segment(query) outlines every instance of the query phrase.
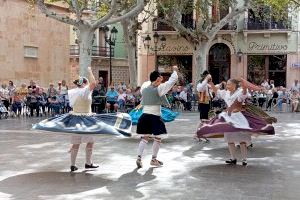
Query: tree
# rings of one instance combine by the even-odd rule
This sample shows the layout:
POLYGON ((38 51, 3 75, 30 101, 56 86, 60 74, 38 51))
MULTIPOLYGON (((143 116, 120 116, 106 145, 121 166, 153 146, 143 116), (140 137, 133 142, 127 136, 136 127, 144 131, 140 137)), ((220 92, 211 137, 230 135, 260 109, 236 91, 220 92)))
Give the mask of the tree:
POLYGON ((158 20, 171 26, 177 30, 181 36, 185 38, 190 44, 193 48, 193 55, 194 62, 196 66, 196 80, 199 80, 202 72, 206 67, 207 60, 206 56, 210 43, 214 40, 217 33, 227 24, 236 20, 240 15, 246 11, 250 4, 250 0, 243 0, 241 6, 234 0, 198 0, 194 1, 188 0, 158 0, 159 11, 164 13, 164 18, 159 18, 158 20), (182 23, 182 16, 188 14, 192 14, 195 13, 195 18, 192 24, 187 25, 182 23), (231 11, 222 18, 220 18, 220 9, 231 7, 231 11), (210 16, 210 10, 212 9, 216 12, 214 16, 210 16))
POLYGON ((79 56, 80 76, 85 76, 87 72, 87 67, 91 65, 92 59, 92 46, 94 35, 95 30, 101 27, 119 22, 124 19, 133 17, 139 14, 143 10, 144 6, 144 0, 135 0, 131 7, 124 12, 122 9, 122 1, 114 0, 26 0, 30 3, 36 3, 41 12, 47 16, 63 23, 71 25, 76 29, 76 33, 78 38, 79 47, 80 51, 79 56), (47 6, 48 3, 54 3, 57 2, 61 2, 67 5, 69 13, 61 14, 49 9, 47 6))
MULTIPOLYGON (((144 15, 139 21, 137 16, 128 18, 121 20, 121 24, 123 29, 124 35, 124 39, 127 52, 128 56, 128 60, 130 77, 130 84, 134 89, 137 85, 137 65, 136 58, 137 32, 142 29, 141 25, 148 22, 149 18, 154 15, 154 12, 149 12, 149 11, 148 7, 155 2, 153 0, 149 0, 144 2, 149 4, 144 9, 144 15)), ((130 8, 134 2, 133 0, 130 0, 126 2, 123 2, 123 8, 124 12, 127 12, 130 8)))

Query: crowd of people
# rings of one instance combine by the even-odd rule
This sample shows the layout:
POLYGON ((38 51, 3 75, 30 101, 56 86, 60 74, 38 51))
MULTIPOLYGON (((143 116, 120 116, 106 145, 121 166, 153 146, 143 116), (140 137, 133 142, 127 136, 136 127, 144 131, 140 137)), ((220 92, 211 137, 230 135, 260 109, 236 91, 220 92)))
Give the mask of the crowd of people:
MULTIPOLYGON (((23 115, 30 116, 43 116, 48 115, 52 116, 68 112, 72 109, 69 105, 69 101, 67 92, 68 86, 64 79, 56 84, 50 83, 48 88, 44 88, 37 85, 35 81, 30 81, 29 85, 21 84, 20 87, 14 85, 13 81, 9 81, 8 84, 2 83, 0 90, 0 105, 8 111, 12 117, 23 115)), ((100 77, 95 88, 92 93, 92 111, 96 113, 107 112, 128 112, 141 103, 141 98, 140 87, 133 88, 123 83, 116 83, 106 88, 102 77, 100 77)), ((251 92, 252 102, 256 105, 267 111, 294 112, 300 111, 300 82, 296 80, 291 88, 285 88, 282 86, 275 87, 273 80, 265 80, 261 85, 261 90, 257 91, 251 92)), ((172 109, 188 111, 193 111, 197 109, 199 97, 192 82, 183 86, 175 85, 166 95, 172 109)), ((216 97, 212 99, 210 106, 215 107, 222 107, 222 101, 216 97)))
POLYGON ((5 108, 10 114, 12 116, 18 116, 23 115, 30 116, 34 116, 34 113, 36 116, 49 115, 55 115, 68 112, 71 108, 68 104, 68 97, 67 95, 68 87, 65 80, 58 82, 56 87, 53 83, 50 83, 48 88, 44 88, 37 85, 35 81, 31 80, 29 84, 23 83, 19 86, 14 85, 13 81, 9 81, 7 86, 6 82, 1 84, 0 91, 1 106, 5 108))
POLYGON ((252 95, 253 103, 268 111, 291 112, 296 112, 300 111, 299 105, 300 97, 300 84, 298 80, 295 80, 291 88, 286 88, 282 86, 279 86, 275 87, 274 82, 273 80, 265 80, 261 85, 261 89, 260 91, 252 92, 252 95))

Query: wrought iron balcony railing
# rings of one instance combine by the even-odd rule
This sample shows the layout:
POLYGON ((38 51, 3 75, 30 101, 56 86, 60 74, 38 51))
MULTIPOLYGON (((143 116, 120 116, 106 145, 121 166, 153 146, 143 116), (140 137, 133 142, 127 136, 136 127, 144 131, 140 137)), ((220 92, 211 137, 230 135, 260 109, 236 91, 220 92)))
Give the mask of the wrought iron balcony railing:
MULTIPOLYGON (((110 56, 110 52, 109 47, 97 46, 93 46, 92 49, 92 56, 99 56, 108 57, 110 56)), ((79 56, 79 51, 80 53, 79 46, 77 45, 70 45, 70 55, 75 56, 79 56)), ((112 47, 111 52, 111 57, 114 57, 114 47, 112 47)))
POLYGON ((291 30, 292 28, 292 26, 291 19, 283 21, 279 21, 271 20, 267 21, 255 19, 254 19, 249 18, 245 20, 245 29, 248 30, 291 30))
MULTIPOLYGON (((192 19, 185 19, 183 18, 181 22, 184 27, 190 29, 195 30, 196 28, 196 21, 192 19)), ((162 22, 158 22, 157 25, 157 30, 155 31, 175 31, 175 29, 173 27, 166 24, 162 22)), ((226 24, 223 28, 222 26, 221 30, 236 30, 237 26, 235 22, 234 24, 226 24)))

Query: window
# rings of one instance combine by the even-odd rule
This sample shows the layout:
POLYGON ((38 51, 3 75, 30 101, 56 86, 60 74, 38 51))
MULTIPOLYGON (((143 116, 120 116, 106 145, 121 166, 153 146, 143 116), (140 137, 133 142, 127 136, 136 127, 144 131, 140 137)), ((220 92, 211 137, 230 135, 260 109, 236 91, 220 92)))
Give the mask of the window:
POLYGON ((24 57, 33 58, 37 58, 38 56, 38 48, 36 47, 28 46, 24 46, 24 57))

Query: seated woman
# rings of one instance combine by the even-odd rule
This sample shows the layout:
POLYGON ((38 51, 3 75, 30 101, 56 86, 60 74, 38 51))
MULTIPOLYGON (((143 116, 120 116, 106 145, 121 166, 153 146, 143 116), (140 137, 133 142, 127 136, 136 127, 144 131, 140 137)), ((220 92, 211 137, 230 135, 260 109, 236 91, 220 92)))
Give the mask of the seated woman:
POLYGON ((12 109, 14 116, 20 116, 22 111, 22 99, 19 92, 17 91, 13 94, 12 101, 12 109))
POLYGON ((119 95, 117 91, 116 92, 114 86, 111 86, 109 91, 107 91, 106 96, 107 101, 106 105, 107 111, 111 111, 112 110, 116 112, 117 112, 118 108, 118 101, 117 103, 118 97, 119 95), (113 105, 113 110, 112 108, 113 105))

